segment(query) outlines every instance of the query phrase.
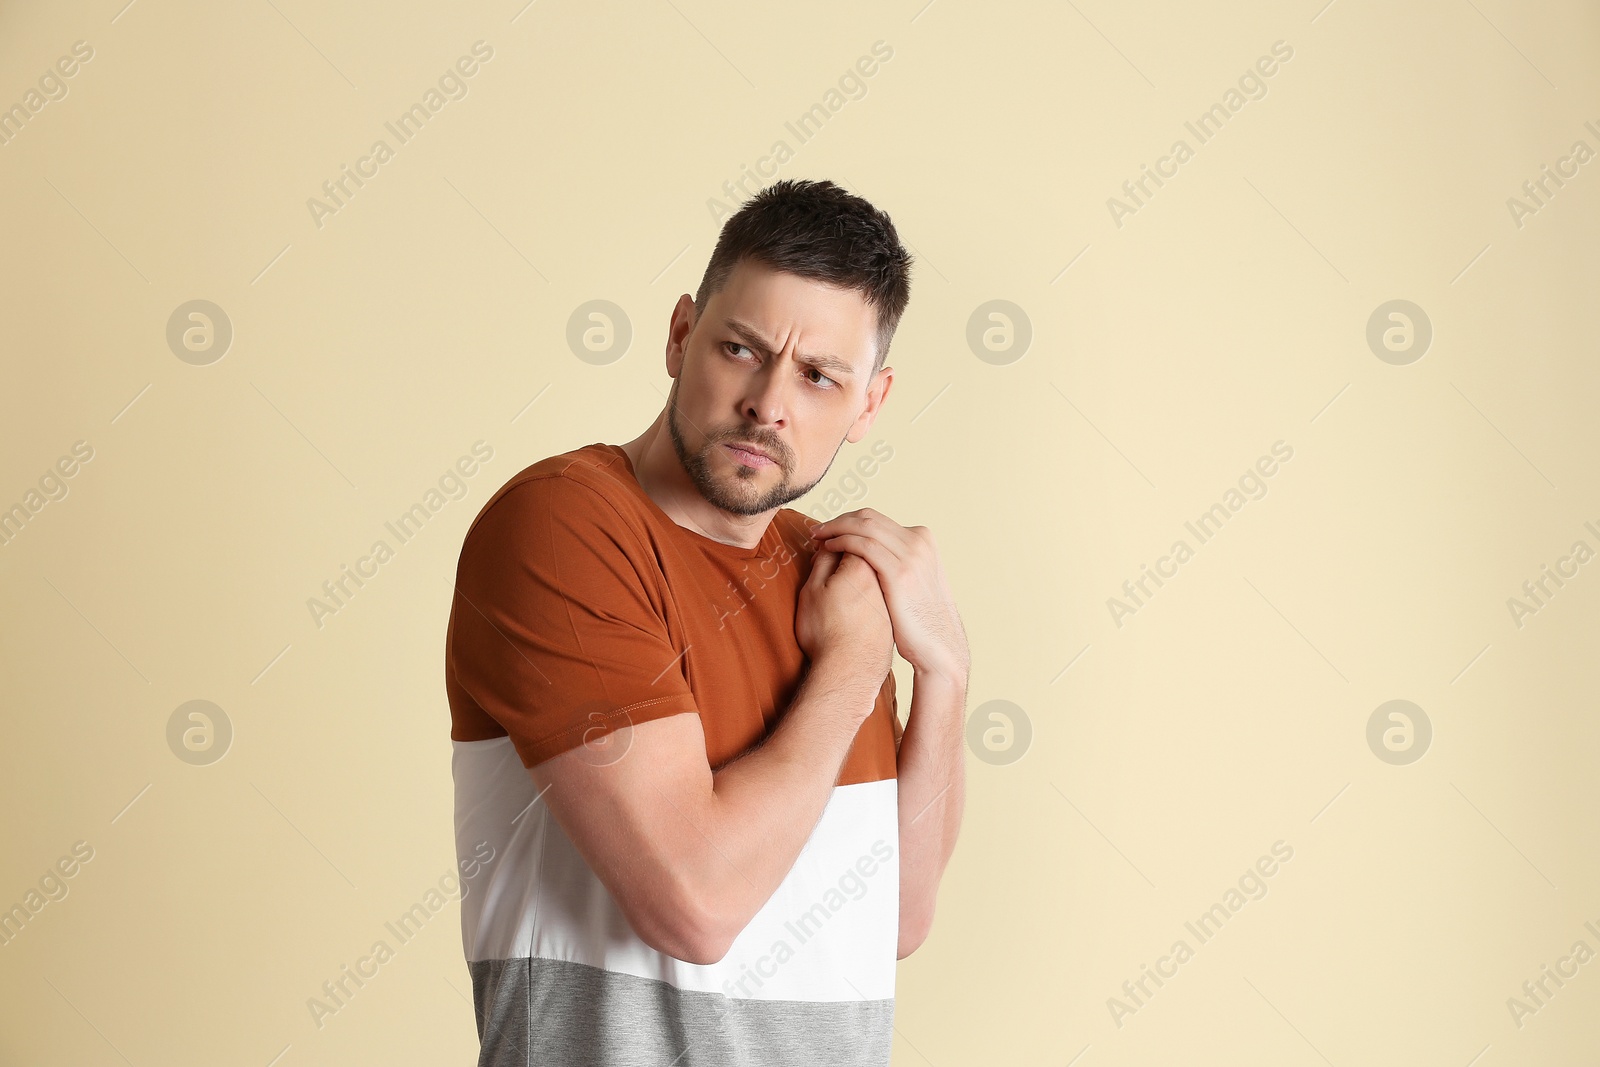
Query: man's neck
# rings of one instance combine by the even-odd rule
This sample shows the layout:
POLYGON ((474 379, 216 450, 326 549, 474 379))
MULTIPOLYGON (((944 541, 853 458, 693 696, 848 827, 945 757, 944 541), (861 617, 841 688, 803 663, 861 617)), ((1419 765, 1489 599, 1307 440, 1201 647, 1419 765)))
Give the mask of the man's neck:
POLYGON ((680 462, 665 424, 664 409, 654 423, 635 439, 620 446, 628 454, 636 478, 644 492, 678 525, 722 543, 748 549, 759 544, 777 509, 753 516, 737 515, 714 507, 702 496, 680 462))

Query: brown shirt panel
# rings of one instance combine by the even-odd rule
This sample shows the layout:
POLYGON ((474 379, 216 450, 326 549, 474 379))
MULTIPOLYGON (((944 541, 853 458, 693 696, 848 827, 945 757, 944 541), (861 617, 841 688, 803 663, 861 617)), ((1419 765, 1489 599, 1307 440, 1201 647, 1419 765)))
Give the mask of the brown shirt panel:
MULTIPOLYGON (((643 491, 621 446, 596 443, 533 463, 508 480, 482 507, 463 541, 447 633, 445 675, 454 741, 474 741, 509 735, 526 767, 630 724, 687 712, 700 714, 709 764, 715 769, 746 751, 775 728, 799 686, 807 662, 794 634, 795 605, 817 549, 806 528, 813 521, 795 509, 780 509, 753 550, 727 545, 678 525, 643 491)), ((900 736, 895 679, 891 670, 841 769, 838 786, 894 778, 900 736)))

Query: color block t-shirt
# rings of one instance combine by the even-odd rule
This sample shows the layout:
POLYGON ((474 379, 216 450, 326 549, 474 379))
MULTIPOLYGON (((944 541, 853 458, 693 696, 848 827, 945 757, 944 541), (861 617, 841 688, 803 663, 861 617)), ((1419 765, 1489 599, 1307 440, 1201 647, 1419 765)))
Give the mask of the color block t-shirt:
POLYGON ((754 549, 724 544, 675 523, 642 489, 621 446, 597 443, 536 462, 508 480, 483 507, 469 529, 461 552, 446 641, 445 683, 452 721, 456 847, 464 869, 475 872, 461 899, 463 945, 472 978, 482 1064, 622 1065, 887 1065, 893 1017, 899 886, 896 756, 901 730, 892 671, 852 745, 821 818, 789 873, 720 961, 705 966, 678 960, 644 943, 538 796, 527 768, 585 743, 608 761, 607 736, 622 727, 677 714, 699 714, 713 770, 745 752, 776 728, 799 686, 807 662, 793 631, 796 605, 816 550, 801 512, 781 508, 754 549))

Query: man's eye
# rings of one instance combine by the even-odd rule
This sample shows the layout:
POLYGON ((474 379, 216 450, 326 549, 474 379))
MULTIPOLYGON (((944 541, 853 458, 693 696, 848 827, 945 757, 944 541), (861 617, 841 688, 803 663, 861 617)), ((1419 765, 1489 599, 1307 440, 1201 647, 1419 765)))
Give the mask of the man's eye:
MULTIPOLYGON (((809 374, 816 374, 820 380, 809 379, 810 383, 824 389, 837 388, 838 382, 824 375, 816 367, 807 367, 804 373, 809 374)), ((753 355, 753 350, 739 342, 727 341, 723 343, 725 352, 735 358, 745 358, 739 356, 738 352, 742 350, 749 355, 753 355)))

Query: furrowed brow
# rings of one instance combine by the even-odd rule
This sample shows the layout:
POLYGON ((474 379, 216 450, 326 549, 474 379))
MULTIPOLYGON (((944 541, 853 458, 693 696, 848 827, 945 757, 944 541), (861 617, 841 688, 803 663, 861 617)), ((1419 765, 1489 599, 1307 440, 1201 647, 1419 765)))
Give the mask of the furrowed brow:
MULTIPOLYGON (((802 354, 798 356, 799 361, 831 373, 837 378, 852 379, 855 375, 853 365, 839 357, 827 354, 818 354, 812 355, 802 354)), ((772 356, 773 352, 769 345, 751 325, 736 319, 729 319, 724 322, 727 329, 737 335, 746 346, 766 357, 772 356)))

